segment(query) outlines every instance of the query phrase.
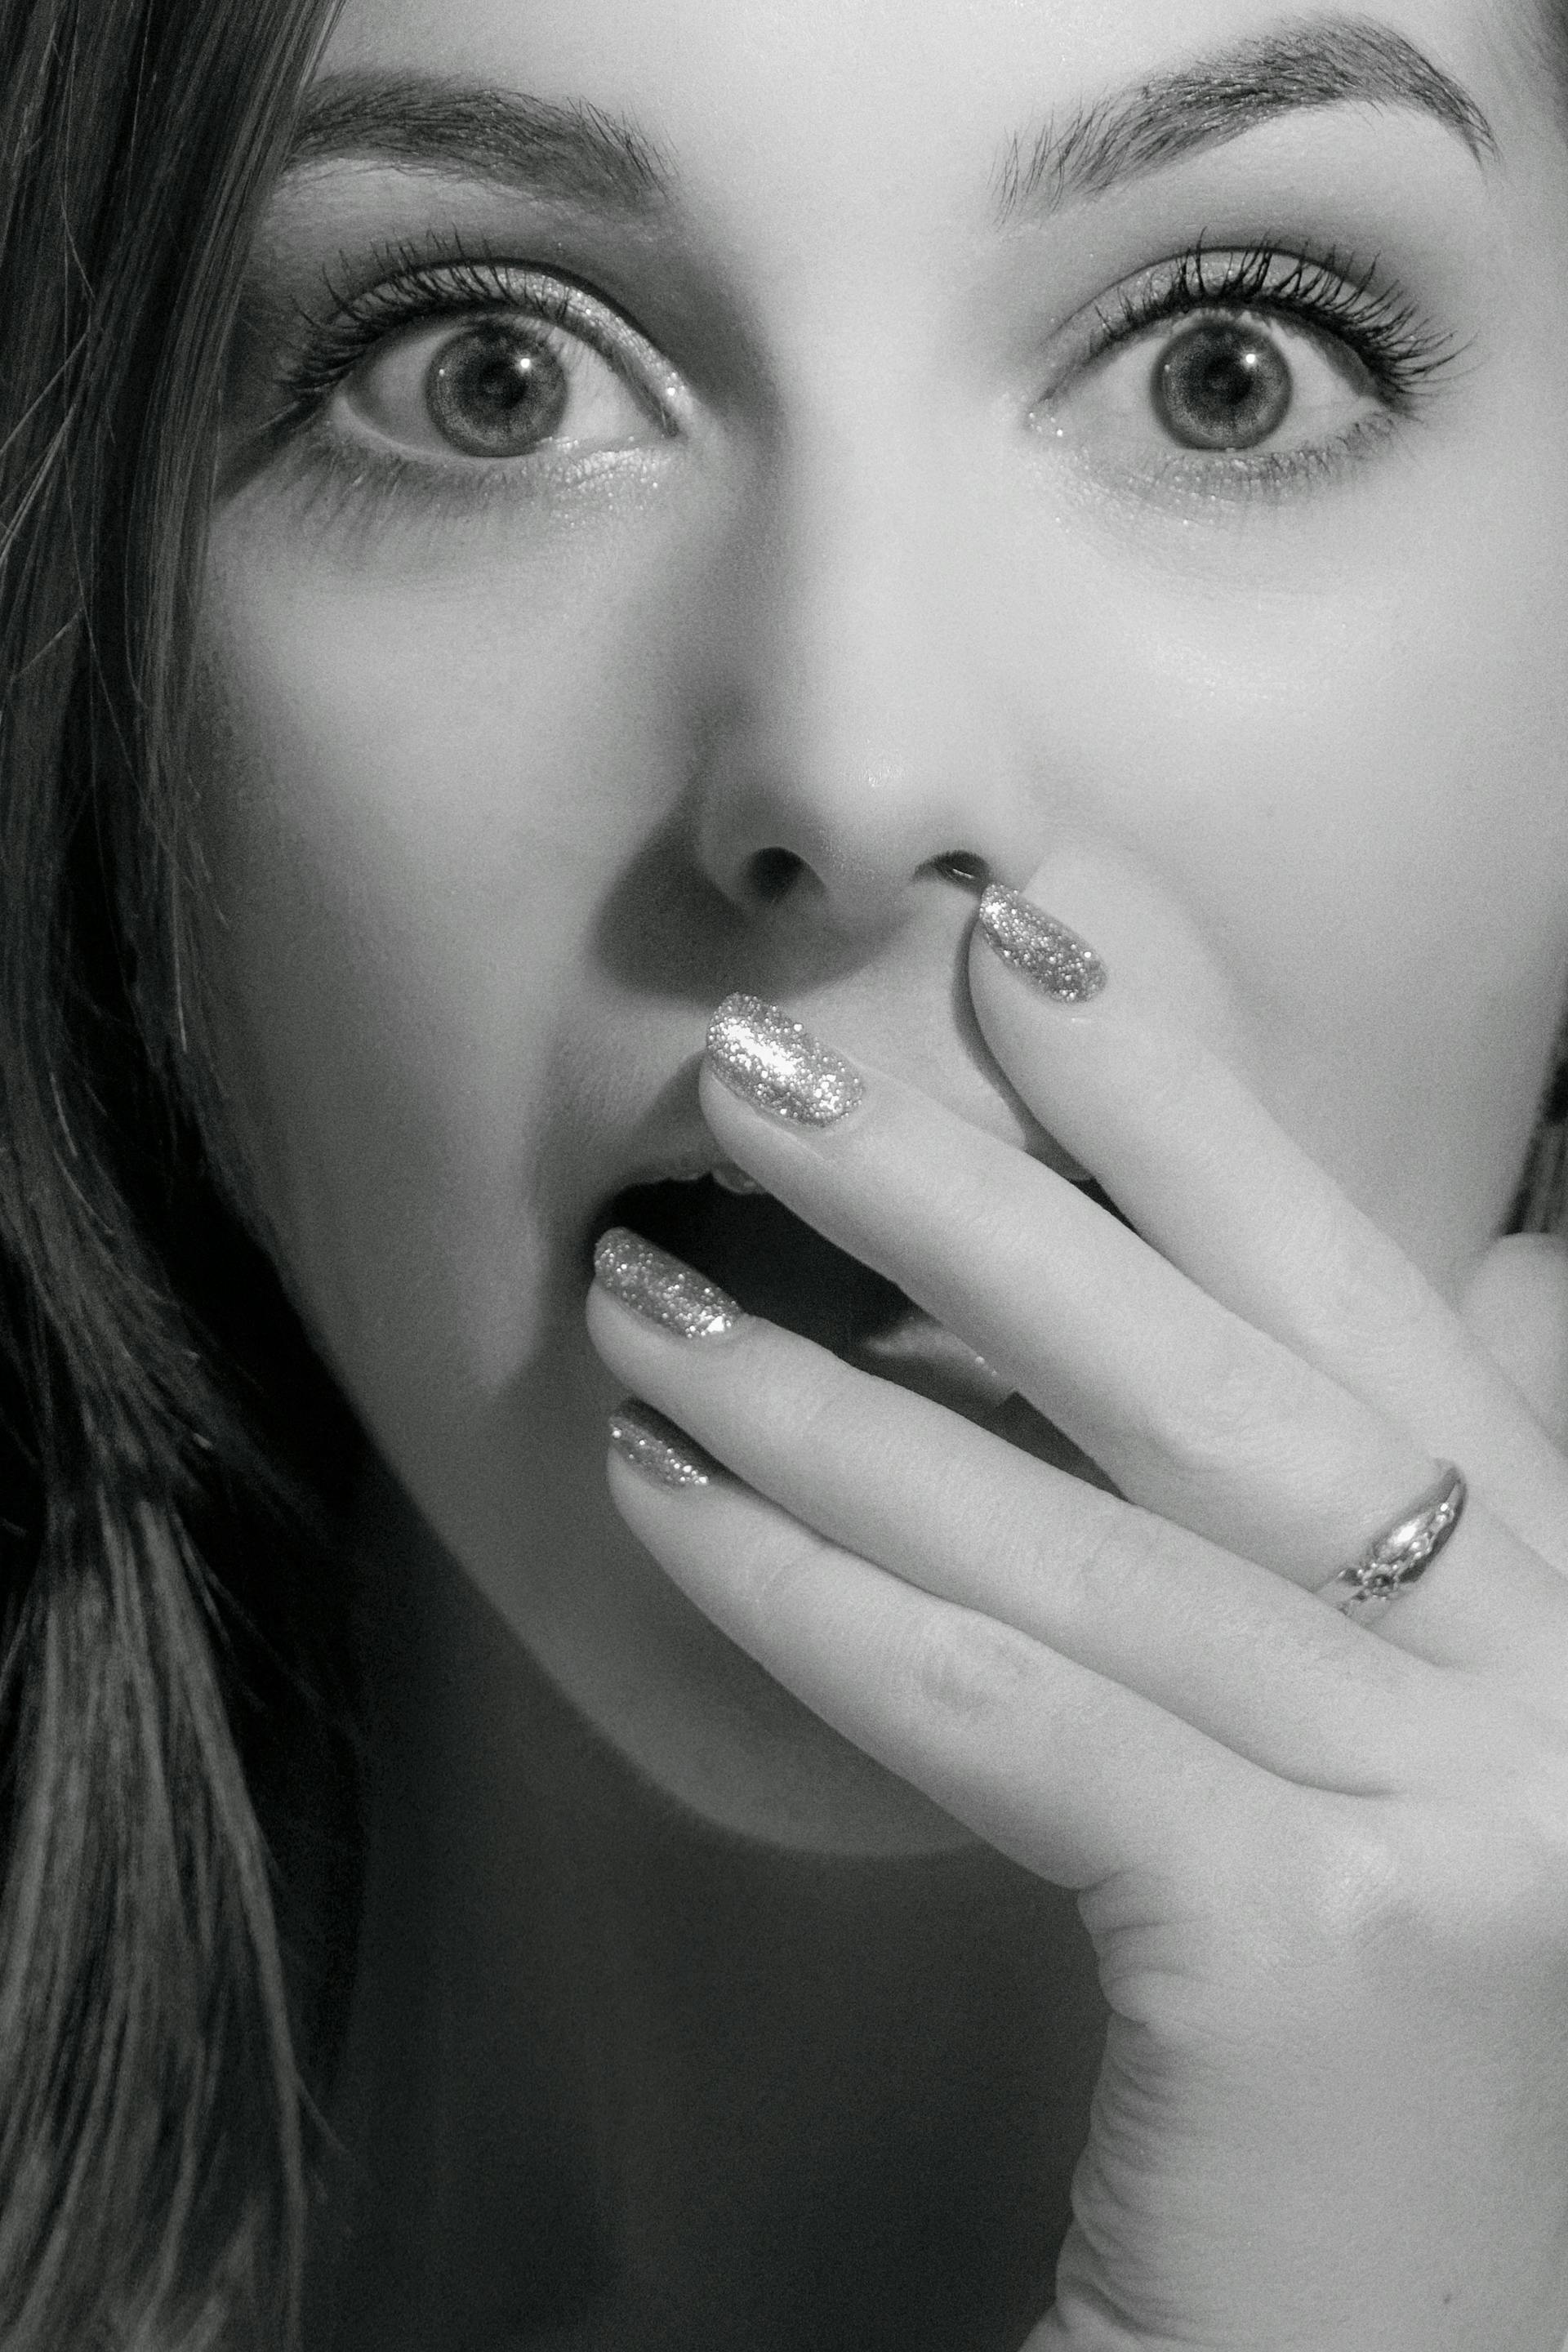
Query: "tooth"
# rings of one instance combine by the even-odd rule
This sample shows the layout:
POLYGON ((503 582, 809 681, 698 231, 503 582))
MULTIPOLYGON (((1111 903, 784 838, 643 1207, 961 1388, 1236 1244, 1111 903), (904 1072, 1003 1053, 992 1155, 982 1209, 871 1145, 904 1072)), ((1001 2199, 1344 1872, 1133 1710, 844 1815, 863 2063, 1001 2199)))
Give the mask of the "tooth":
POLYGON ((723 1161, 715 1166, 712 1171, 714 1181, 722 1189, 733 1194, 754 1194, 763 1192, 765 1189, 746 1172, 733 1163, 723 1161))

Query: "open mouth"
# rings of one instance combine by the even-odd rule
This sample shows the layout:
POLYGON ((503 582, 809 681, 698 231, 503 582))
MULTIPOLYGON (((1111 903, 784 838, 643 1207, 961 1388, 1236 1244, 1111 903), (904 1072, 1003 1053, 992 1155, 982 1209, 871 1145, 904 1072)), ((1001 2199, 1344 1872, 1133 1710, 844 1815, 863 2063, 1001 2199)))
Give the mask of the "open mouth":
POLYGON ((688 1263, 729 1292, 745 1310, 792 1330, 845 1358, 864 1343, 893 1329, 912 1309, 901 1290, 830 1243, 765 1191, 732 1191, 710 1175, 637 1184, 619 1193, 595 1224, 595 1238, 611 1224, 624 1224, 688 1263))
POLYGON ((595 1223, 593 1240, 612 1224, 625 1225, 678 1256, 728 1291, 744 1309, 817 1343, 847 1363, 928 1397, 1047 1459, 1059 1460, 1069 1443, 1030 1408, 1007 1381, 968 1345, 910 1300, 900 1288, 835 1245, 765 1191, 711 1174, 635 1183, 609 1201, 595 1223))
MULTIPOLYGON (((625 1225, 674 1255, 724 1288, 745 1309, 826 1348, 844 1361, 931 1398, 1040 1459, 1105 1486, 1110 1483, 1061 1431, 1043 1417, 971 1348, 910 1301, 897 1286, 836 1246, 772 1196, 735 1172, 635 1182, 606 1202, 594 1223, 591 1242, 612 1225, 625 1225)), ((1082 1188, 1111 1214, 1121 1214, 1092 1180, 1082 1188)))

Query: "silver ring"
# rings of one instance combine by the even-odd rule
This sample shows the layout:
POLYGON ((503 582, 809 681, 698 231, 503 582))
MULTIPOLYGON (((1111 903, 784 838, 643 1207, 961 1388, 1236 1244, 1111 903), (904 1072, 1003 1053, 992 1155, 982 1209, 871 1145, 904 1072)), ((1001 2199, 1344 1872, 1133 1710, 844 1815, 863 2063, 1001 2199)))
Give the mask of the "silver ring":
POLYGON ((1455 1532, 1463 1512, 1468 1491, 1464 1476, 1455 1465, 1440 1464, 1436 1480, 1405 1514, 1368 1545, 1357 1559, 1317 1589, 1318 1596, 1362 1624, 1375 1623, 1395 1600, 1423 1575, 1455 1532))

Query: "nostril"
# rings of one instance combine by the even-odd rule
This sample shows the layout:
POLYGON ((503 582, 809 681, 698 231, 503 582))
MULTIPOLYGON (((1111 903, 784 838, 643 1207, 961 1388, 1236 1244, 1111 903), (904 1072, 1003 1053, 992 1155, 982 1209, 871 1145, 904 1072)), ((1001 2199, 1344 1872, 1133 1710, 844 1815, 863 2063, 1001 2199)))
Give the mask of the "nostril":
POLYGON ((796 855, 780 847, 771 847, 755 852, 747 864, 746 876, 750 892, 762 904, 775 904, 789 893, 805 869, 804 861, 796 855))
POLYGON ((943 854, 932 860, 933 869, 945 877, 983 889, 987 886, 991 877, 987 861, 975 854, 962 850, 953 850, 943 854))

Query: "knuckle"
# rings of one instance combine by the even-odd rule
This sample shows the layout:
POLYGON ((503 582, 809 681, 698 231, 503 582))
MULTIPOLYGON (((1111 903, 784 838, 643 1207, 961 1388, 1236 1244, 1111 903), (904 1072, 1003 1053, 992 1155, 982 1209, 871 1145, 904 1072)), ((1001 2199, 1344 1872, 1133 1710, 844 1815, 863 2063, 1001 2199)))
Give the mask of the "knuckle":
POLYGON ((1558 1813, 1545 1820, 1517 1802, 1470 1807, 1393 1801, 1358 1808, 1354 1821, 1324 1843, 1307 1881, 1307 1903, 1297 1917, 1306 1935, 1300 1957, 1334 1980, 1382 1985, 1396 1995, 1418 1984, 1471 2000, 1479 1982, 1500 1994, 1545 1972, 1560 1989, 1568 1974, 1567 1827, 1558 1813))
POLYGON ((756 1531, 748 1582, 755 1613, 773 1623, 791 1624, 811 1605, 814 1592, 826 1566, 831 1570, 833 1556, 828 1541, 808 1527, 779 1518, 770 1511, 756 1531))
POLYGON ((1312 1401, 1313 1377, 1298 1360, 1260 1348, 1255 1334, 1227 1333, 1211 1348, 1198 1368, 1170 1387, 1143 1433, 1143 1440, 1188 1486, 1204 1487, 1219 1479, 1231 1484, 1239 1470, 1258 1460, 1270 1461, 1278 1454, 1281 1434, 1307 1418, 1312 1401))
POLYGON ((900 1672, 911 1708, 921 1720, 971 1735, 991 1729, 1018 1715, 1040 1680, 1037 1645, 1012 1627, 969 1612, 954 1612, 921 1624, 911 1638, 900 1672))
POLYGON ((1100 1516, 1072 1549, 1052 1556, 1051 1575, 1058 1607, 1068 1620, 1094 1622, 1107 1607, 1119 1608, 1130 1591, 1136 1593, 1152 1580, 1170 1574, 1172 1530, 1167 1523, 1141 1511, 1121 1508, 1100 1516))
POLYGON ((847 1392, 840 1368, 832 1358, 825 1364, 816 1350, 794 1345, 779 1352, 776 1394, 777 1426, 788 1429, 791 1447, 803 1457, 816 1457, 824 1445, 843 1446, 852 1413, 853 1391, 847 1392))
POLYGON ((1363 1216, 1351 1210, 1337 1193, 1324 1197, 1303 1215, 1293 1240, 1301 1260, 1311 1266, 1310 1300, 1311 1329, 1303 1335, 1308 1343, 1339 1361, 1346 1354, 1402 1352, 1429 1321, 1434 1301, 1429 1286, 1420 1270, 1363 1216))

